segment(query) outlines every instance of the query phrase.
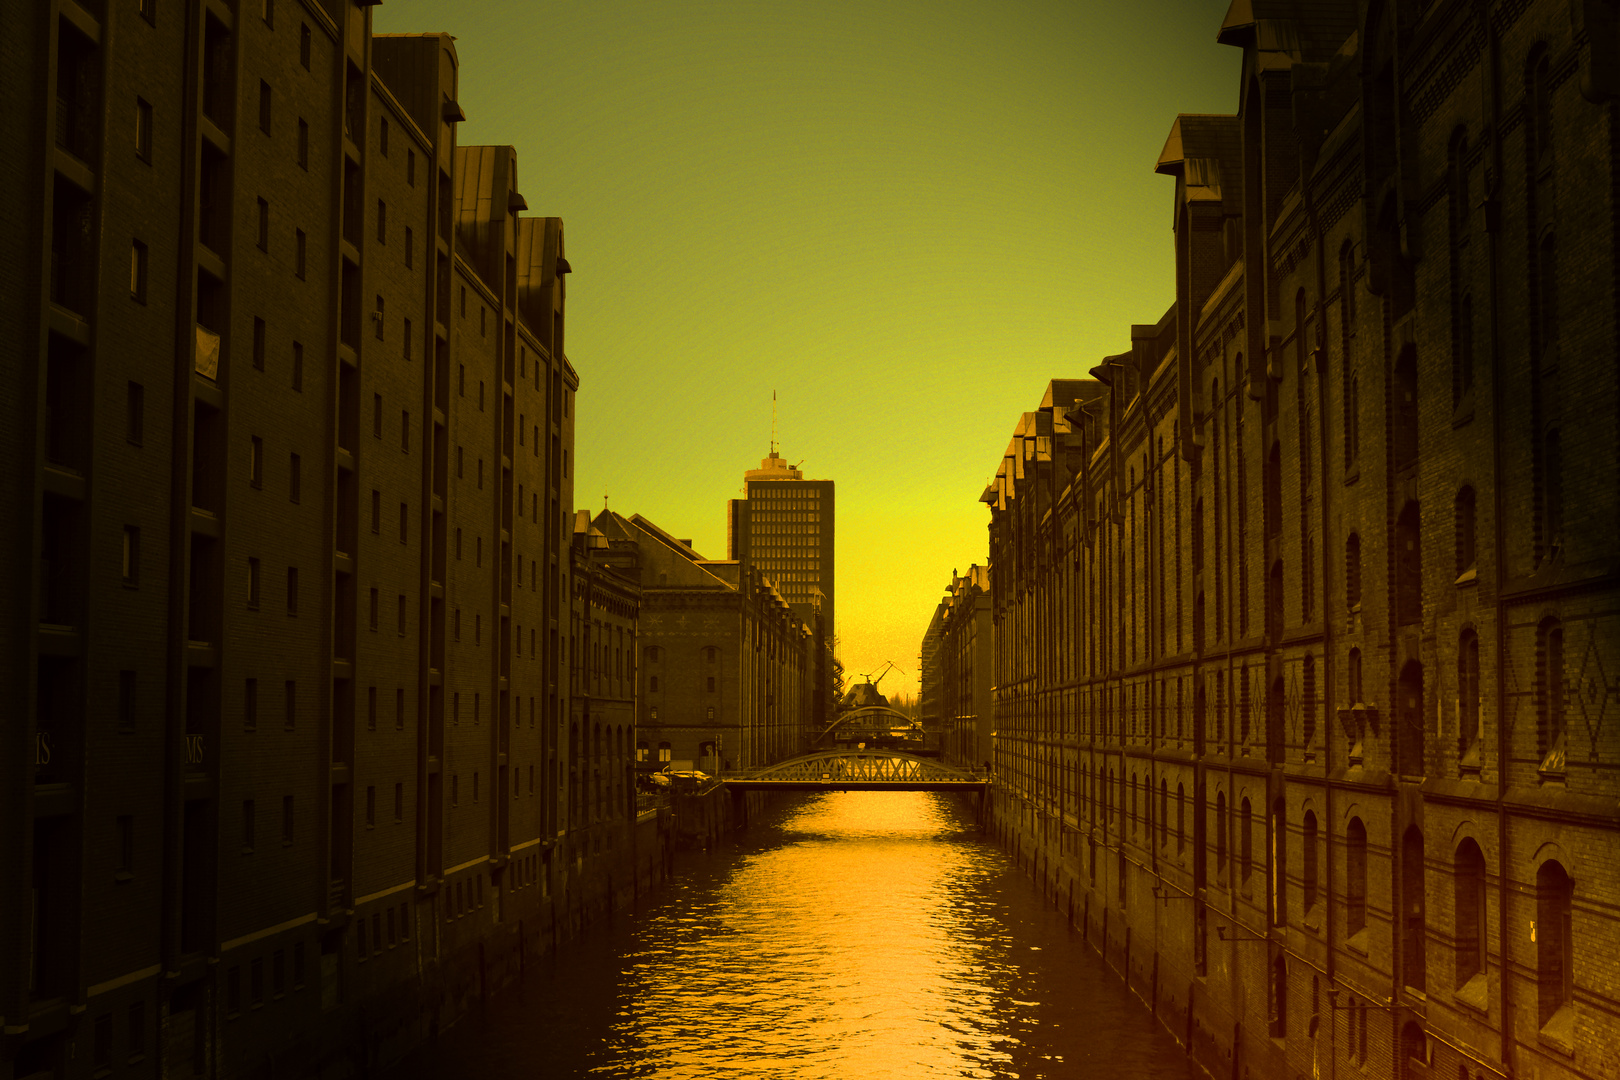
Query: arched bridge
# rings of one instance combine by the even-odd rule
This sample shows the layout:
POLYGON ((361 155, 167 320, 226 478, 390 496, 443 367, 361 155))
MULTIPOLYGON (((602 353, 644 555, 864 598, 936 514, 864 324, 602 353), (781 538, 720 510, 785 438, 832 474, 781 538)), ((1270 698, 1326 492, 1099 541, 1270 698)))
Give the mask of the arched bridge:
POLYGON ((725 775, 723 783, 734 790, 863 790, 983 792, 990 784, 988 772, 970 772, 944 765, 936 760, 885 750, 819 751, 786 760, 763 768, 725 775))

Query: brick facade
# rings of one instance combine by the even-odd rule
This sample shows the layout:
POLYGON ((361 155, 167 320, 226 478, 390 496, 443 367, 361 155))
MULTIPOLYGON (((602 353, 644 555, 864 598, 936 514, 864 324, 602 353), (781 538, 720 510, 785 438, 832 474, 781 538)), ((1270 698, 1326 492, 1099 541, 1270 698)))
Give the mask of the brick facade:
POLYGON ((1058 380, 1018 426, 991 491, 990 559, 995 571, 997 828, 1045 889, 1215 1076, 1609 1077, 1617 1068, 1610 948, 1618 939, 1616 736, 1602 721, 1615 708, 1620 645, 1613 566, 1620 483, 1614 107, 1607 96, 1620 44, 1601 4, 1299 5, 1234 3, 1218 39, 1244 53, 1238 115, 1178 117, 1156 169, 1175 180, 1176 305, 1084 380, 1058 380))

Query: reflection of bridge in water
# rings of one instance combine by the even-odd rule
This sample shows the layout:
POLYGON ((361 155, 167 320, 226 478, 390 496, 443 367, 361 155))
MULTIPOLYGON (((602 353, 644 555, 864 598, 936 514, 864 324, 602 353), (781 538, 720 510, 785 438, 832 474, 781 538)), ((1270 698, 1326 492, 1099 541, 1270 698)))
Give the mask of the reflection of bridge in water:
POLYGON ((957 791, 983 794, 991 783, 988 772, 977 770, 968 771, 947 766, 935 759, 923 758, 887 750, 830 750, 796 757, 763 768, 724 775, 722 783, 732 790, 826 790, 957 791))

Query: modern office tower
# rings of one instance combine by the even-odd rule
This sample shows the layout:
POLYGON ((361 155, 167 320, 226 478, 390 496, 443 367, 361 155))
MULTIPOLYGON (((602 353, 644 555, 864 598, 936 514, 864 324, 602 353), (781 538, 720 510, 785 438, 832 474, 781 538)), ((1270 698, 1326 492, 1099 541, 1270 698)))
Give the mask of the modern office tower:
POLYGON ((821 611, 826 639, 835 641, 835 486, 832 480, 806 480, 800 470, 779 456, 773 443, 770 455, 762 460, 760 468, 745 472, 745 499, 728 502, 728 558, 750 563, 770 579, 806 624, 812 626, 814 613, 821 611))
POLYGON ((19 45, 3 77, 19 140, 0 168, 14 203, 0 225, 13 253, 0 294, 0 447, 4 448, 0 661, 10 703, 0 719, 0 1076, 308 1074, 350 1051, 363 1025, 362 1061, 393 1057, 507 975, 515 949, 537 948, 553 911, 576 911, 592 862, 574 859, 565 720, 574 373, 563 354, 566 263, 560 219, 526 217, 511 147, 458 147, 457 56, 449 35, 372 36, 369 7, 354 4, 52 3, 25 5, 7 28, 19 45))

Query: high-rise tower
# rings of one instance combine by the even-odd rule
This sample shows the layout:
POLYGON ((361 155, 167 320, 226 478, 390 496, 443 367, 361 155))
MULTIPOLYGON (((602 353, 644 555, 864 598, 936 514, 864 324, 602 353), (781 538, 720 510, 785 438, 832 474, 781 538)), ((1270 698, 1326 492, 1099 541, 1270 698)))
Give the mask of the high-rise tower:
POLYGON ((807 625, 813 625, 816 609, 822 613, 824 634, 829 641, 834 638, 835 584, 834 539, 835 513, 835 486, 832 480, 806 480, 800 470, 778 455, 775 444, 759 468, 745 472, 745 498, 728 503, 728 557, 750 562, 768 577, 807 625))

